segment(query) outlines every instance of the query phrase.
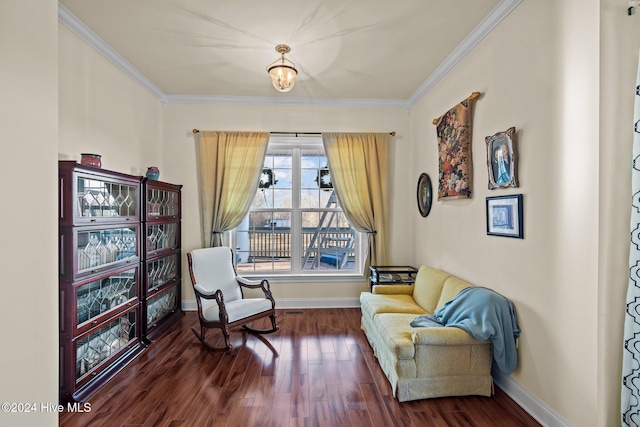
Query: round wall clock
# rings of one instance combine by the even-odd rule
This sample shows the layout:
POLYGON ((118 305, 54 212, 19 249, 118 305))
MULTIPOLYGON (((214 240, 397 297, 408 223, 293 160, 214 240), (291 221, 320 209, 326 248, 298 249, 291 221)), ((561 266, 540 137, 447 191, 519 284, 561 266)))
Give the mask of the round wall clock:
POLYGON ((431 208, 432 202, 432 186, 430 178, 428 174, 422 173, 419 178, 417 186, 417 199, 418 209, 421 215, 424 217, 428 216, 431 208))

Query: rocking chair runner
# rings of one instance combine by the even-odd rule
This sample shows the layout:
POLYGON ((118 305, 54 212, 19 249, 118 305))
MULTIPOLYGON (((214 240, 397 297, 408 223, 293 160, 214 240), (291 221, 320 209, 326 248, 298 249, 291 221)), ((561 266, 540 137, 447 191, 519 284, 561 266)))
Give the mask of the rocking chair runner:
POLYGON ((192 330, 201 343, 208 348, 215 351, 229 351, 232 347, 229 341, 230 330, 239 327, 248 332, 255 334, 270 347, 274 348, 259 334, 266 334, 275 332, 279 329, 276 323, 275 302, 271 292, 268 280, 252 281, 236 275, 235 269, 232 262, 232 250, 228 247, 210 247, 212 248, 195 249, 187 254, 190 275, 196 296, 200 326, 200 334, 194 327, 192 330), (208 328, 216 328, 221 330, 225 341, 225 347, 216 348, 206 340, 205 333, 208 328), (248 327, 247 323, 266 317, 270 317, 272 328, 265 330, 258 330, 248 327), (262 289, 265 298, 244 298, 242 288, 262 289))

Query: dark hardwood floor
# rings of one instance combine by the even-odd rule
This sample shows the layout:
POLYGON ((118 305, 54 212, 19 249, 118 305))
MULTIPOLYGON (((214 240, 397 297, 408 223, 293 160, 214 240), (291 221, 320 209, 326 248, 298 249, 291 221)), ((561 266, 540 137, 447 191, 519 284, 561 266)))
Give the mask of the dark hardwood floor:
MULTIPOLYGON (((265 336, 278 352, 277 357, 263 342, 248 334, 244 343, 242 333, 232 334, 233 349, 227 354, 206 351, 189 329, 198 324, 196 312, 189 312, 167 333, 159 339, 105 386, 88 399, 92 411, 81 413, 62 413, 59 418, 60 426, 260 426, 422 426, 539 426, 537 422, 496 386, 494 397, 478 397, 440 398, 400 403, 392 396, 388 381, 382 372, 360 327, 360 309, 290 309, 278 311, 279 332, 265 336)), ((219 332, 209 331, 212 341, 221 336, 219 332)))

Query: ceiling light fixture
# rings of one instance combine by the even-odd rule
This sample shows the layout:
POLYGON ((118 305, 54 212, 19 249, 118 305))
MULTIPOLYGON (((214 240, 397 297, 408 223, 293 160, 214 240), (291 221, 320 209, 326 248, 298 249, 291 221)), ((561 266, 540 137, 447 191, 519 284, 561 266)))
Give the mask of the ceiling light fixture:
POLYGON ((276 46, 275 50, 283 56, 274 62, 267 67, 267 71, 271 77, 273 85, 279 92, 287 92, 291 90, 294 85, 297 74, 297 71, 294 63, 286 58, 284 55, 292 50, 288 45, 280 44, 276 46))

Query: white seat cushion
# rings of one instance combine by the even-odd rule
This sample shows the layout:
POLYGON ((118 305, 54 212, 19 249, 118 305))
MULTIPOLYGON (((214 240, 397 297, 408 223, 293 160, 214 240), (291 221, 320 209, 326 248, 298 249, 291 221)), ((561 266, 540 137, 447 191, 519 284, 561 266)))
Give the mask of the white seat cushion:
MULTIPOLYGON (((271 309, 272 305, 270 300, 265 298, 246 298, 248 299, 235 300, 225 304, 228 316, 228 320, 230 323, 271 309)), ((219 321, 219 309, 217 304, 208 307, 203 314, 204 318, 209 321, 219 321)))

